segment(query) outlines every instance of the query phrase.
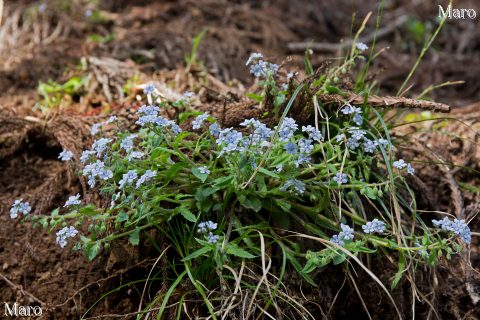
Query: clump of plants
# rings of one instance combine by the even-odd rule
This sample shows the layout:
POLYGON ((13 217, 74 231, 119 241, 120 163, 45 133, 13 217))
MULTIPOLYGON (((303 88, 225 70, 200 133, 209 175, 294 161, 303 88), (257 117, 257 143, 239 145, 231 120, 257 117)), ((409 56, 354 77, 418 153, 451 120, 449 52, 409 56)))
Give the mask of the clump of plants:
MULTIPOLYGON (((62 248, 75 241, 74 250, 83 250, 88 259, 93 259, 116 239, 127 238, 132 245, 142 245, 143 240, 155 241, 147 231, 155 229, 167 239, 171 248, 168 252, 169 277, 164 280, 170 289, 160 294, 145 308, 145 312, 156 306, 160 317, 171 303, 173 292, 183 282, 196 289, 174 298, 182 305, 200 297, 203 307, 199 310, 216 318, 220 313, 231 312, 243 305, 246 318, 256 312, 278 312, 281 304, 293 305, 299 316, 314 318, 308 311, 280 288, 287 272, 297 272, 309 285, 316 286, 315 272, 330 264, 339 265, 346 261, 355 262, 366 268, 360 259, 363 254, 390 256, 397 258, 399 270, 392 283, 394 288, 407 270, 419 264, 435 264, 443 253, 448 257, 470 242, 471 234, 464 220, 425 220, 416 208, 414 192, 408 186, 406 176, 416 174, 412 164, 394 157, 395 142, 390 135, 390 124, 385 122, 383 114, 366 103, 354 107, 346 101, 338 108, 327 108, 316 100, 316 95, 342 90, 333 86, 340 76, 351 69, 367 47, 358 43, 344 64, 334 67, 315 81, 299 83, 292 72, 287 74, 287 83, 279 74, 279 66, 268 61, 260 54, 252 54, 246 64, 259 80, 261 90, 250 95, 278 121, 270 128, 263 119, 245 119, 238 128, 225 128, 210 114, 189 110, 189 94, 179 101, 165 101, 155 106, 157 90, 151 84, 144 88, 150 104, 138 108, 135 131, 103 131, 104 124, 115 124, 116 116, 92 127, 92 134, 97 137, 90 149, 78 155, 82 165, 78 168, 72 160, 75 155, 66 149, 58 157, 71 163, 86 180, 92 192, 109 201, 109 205, 98 207, 83 200, 79 194, 70 197, 63 207, 46 216, 28 214, 32 208, 20 200, 11 207, 11 218, 21 215, 57 233, 57 242, 62 248), (289 111, 301 90, 310 90, 319 116, 310 123, 298 123, 289 111), (162 116, 164 109, 174 105, 185 107, 176 121, 162 116)), ((177 307, 179 317, 183 308, 177 307)))

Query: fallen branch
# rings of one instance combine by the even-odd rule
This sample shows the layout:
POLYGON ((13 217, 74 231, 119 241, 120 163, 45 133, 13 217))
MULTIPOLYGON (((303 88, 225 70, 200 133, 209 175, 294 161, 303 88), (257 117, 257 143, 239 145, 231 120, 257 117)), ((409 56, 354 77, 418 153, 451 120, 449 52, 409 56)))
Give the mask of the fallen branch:
POLYGON ((8 285, 14 289, 14 290, 19 291, 25 296, 25 295, 28 296, 35 301, 41 304, 41 305, 45 305, 45 302, 44 302, 36 297, 32 294, 24 290, 22 286, 21 285, 17 285, 8 279, 7 277, 0 273, 0 278, 4 280, 8 285))
POLYGON ((346 93, 346 97, 338 94, 323 94, 318 96, 319 100, 326 104, 336 103, 337 104, 343 104, 347 103, 359 105, 366 103, 374 107, 385 108, 404 108, 428 110, 446 113, 450 112, 451 107, 445 104, 431 101, 411 99, 409 98, 388 96, 384 97, 373 95, 368 96, 368 100, 366 101, 364 96, 353 93, 346 93))

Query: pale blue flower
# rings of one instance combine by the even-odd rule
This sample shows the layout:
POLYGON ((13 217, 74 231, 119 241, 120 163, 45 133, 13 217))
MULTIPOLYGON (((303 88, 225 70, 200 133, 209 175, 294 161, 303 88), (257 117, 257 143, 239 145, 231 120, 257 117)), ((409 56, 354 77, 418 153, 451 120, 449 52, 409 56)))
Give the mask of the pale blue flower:
POLYGON ((264 56, 260 53, 251 53, 251 54, 247 61, 245 65, 247 66, 253 63, 255 63, 259 61, 264 56))
POLYGON ((75 205, 79 205, 81 202, 80 198, 80 194, 79 193, 75 194, 77 195, 71 196, 69 198, 64 205, 64 207, 72 206, 75 205))
POLYGON ((210 134, 217 138, 219 137, 221 130, 220 126, 216 123, 213 123, 209 128, 210 134))
POLYGON ((78 233, 78 231, 72 226, 68 227, 65 227, 60 230, 56 233, 56 243, 62 248, 64 248, 67 244, 67 239, 75 237, 78 233))
POLYGON ((61 153, 60 153, 58 158, 63 161, 68 161, 72 159, 73 157, 73 153, 69 150, 64 149, 61 153))
POLYGON ((121 142, 120 147, 126 151, 127 153, 131 151, 133 148, 133 140, 139 135, 135 134, 131 134, 124 138, 121 142))
POLYGON ((333 178, 333 179, 338 185, 342 185, 343 184, 348 183, 348 178, 347 174, 343 173, 337 172, 333 178))
POLYGON ((84 164, 88 161, 91 156, 95 154, 95 152, 90 150, 86 150, 84 151, 83 151, 81 156, 80 159, 81 163, 84 164))
POLYGON ((156 93, 156 89, 155 85, 154 85, 151 83, 147 84, 146 84, 143 90, 144 92, 144 94, 148 95, 152 95, 156 93))
POLYGON ((127 173, 123 174, 122 178, 119 182, 119 188, 122 189, 123 189, 125 185, 130 185, 134 183, 137 178, 137 171, 135 170, 129 170, 127 173))
POLYGON ((93 124, 90 130, 91 135, 97 135, 100 130, 101 126, 103 126, 103 122, 101 123, 99 123, 93 124))
POLYGON ((360 126, 362 125, 364 120, 362 115, 359 113, 355 113, 353 118, 353 122, 357 125, 360 126))
POLYGON ((204 113, 204 114, 197 116, 193 122, 192 123, 192 128, 195 130, 200 129, 200 128, 205 120, 209 117, 209 115, 208 113, 204 113))
POLYGON ((441 220, 432 220, 433 223, 436 227, 446 231, 452 232, 456 235, 460 237, 465 243, 469 244, 471 241, 471 231, 467 224, 466 224, 465 220, 454 219, 453 221, 449 220, 446 216, 441 220))
POLYGON ((217 229, 218 224, 211 221, 203 221, 205 222, 200 222, 198 226, 197 232, 201 234, 213 231, 217 229))
POLYGON ((138 151, 134 151, 130 153, 127 156, 127 160, 132 161, 130 160, 137 159, 141 159, 145 154, 142 152, 138 151))
POLYGON ((397 168, 398 169, 403 169, 407 167, 407 163, 402 159, 398 160, 393 162, 393 167, 397 168))
POLYGON ((357 42, 359 43, 356 43, 356 48, 361 52, 362 52, 368 49, 368 46, 365 44, 361 42, 357 42))
POLYGON ((386 227, 385 223, 384 222, 377 219, 375 219, 373 220, 368 222, 364 225, 362 225, 362 230, 363 228, 364 232, 368 234, 373 233, 382 233, 385 231, 386 227))
POLYGON ((17 218, 19 214, 23 214, 24 216, 30 213, 32 208, 31 207, 28 202, 23 202, 23 199, 18 199, 17 201, 16 199, 10 209, 10 218, 13 219, 17 218))
POLYGON ((285 150, 287 154, 289 154, 293 155, 297 153, 297 146, 296 144, 292 142, 288 142, 284 147, 285 150))
POLYGON ((106 138, 101 138, 97 140, 92 144, 92 150, 95 151, 98 158, 102 157, 102 156, 104 152, 112 141, 112 139, 106 138))
POLYGON ((148 170, 137 180, 136 184, 136 188, 138 188, 143 184, 149 181, 154 178, 157 174, 157 172, 156 171, 148 170))
POLYGON ((298 127, 298 126, 293 118, 285 117, 278 131, 279 139, 280 141, 284 142, 288 142, 293 136, 298 127))
POLYGON ((364 143, 363 144, 364 151, 368 153, 374 153, 376 151, 377 145, 378 145, 376 141, 368 140, 370 139, 365 139, 364 143))
POLYGON ((214 235, 214 234, 210 232, 207 236, 207 239, 208 243, 212 244, 216 244, 219 240, 219 236, 218 235, 214 235))
POLYGON ((411 175, 414 175, 415 174, 415 170, 411 164, 408 164, 407 167, 407 173, 411 175))
POLYGON ((310 139, 302 139, 304 138, 300 139, 298 143, 300 152, 303 153, 309 154, 310 153, 313 151, 314 147, 312 143, 313 141, 310 139))
POLYGON ((198 167, 199 172, 202 174, 208 174, 206 175, 210 174, 210 170, 207 167, 203 166, 202 167, 198 167))
POLYGON ((311 161, 311 157, 306 154, 302 153, 300 153, 294 163, 297 168, 301 165, 307 163, 309 163, 311 161))
POLYGON ((111 116, 106 120, 105 124, 110 124, 117 120, 117 116, 113 115, 111 116))

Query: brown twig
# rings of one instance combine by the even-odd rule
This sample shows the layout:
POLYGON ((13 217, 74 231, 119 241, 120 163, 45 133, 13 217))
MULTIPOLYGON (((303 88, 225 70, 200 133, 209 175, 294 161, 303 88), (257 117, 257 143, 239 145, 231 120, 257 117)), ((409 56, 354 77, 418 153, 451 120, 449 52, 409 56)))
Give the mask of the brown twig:
POLYGON ((395 97, 389 96, 383 97, 375 95, 369 95, 367 101, 364 96, 353 93, 346 93, 345 95, 335 94, 323 94, 318 96, 319 100, 326 104, 335 103, 343 104, 348 103, 360 105, 359 104, 367 103, 373 107, 386 108, 401 108, 420 109, 446 113, 450 112, 451 107, 446 104, 423 100, 419 100, 401 97, 395 97))
POLYGON ((27 291, 24 290, 21 285, 17 285, 11 281, 5 276, 1 273, 0 274, 0 278, 1 278, 10 286, 15 290, 19 291, 24 295, 26 295, 33 299, 35 301, 41 304, 41 305, 45 305, 45 302, 44 302, 36 297, 32 294, 27 291))

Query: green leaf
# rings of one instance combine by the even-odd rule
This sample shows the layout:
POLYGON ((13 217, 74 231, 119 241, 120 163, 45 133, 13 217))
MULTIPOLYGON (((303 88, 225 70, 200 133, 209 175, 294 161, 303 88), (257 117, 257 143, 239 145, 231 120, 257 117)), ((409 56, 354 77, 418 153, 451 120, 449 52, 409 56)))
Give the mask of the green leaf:
POLYGON ((201 182, 205 182, 209 174, 201 173, 198 167, 194 167, 193 169, 192 167, 192 172, 194 176, 198 178, 201 182))
POLYGON ((307 261, 302 271, 304 273, 310 273, 314 271, 317 267, 315 263, 311 260, 307 260, 307 261))
POLYGON ((229 243, 227 246, 226 250, 227 254, 233 255, 238 257, 243 258, 250 259, 255 258, 255 255, 254 255, 243 249, 239 247, 234 243, 229 243))
POLYGON ((120 223, 128 220, 129 218, 128 214, 126 212, 122 211, 117 215, 117 218, 115 220, 116 223, 120 223))
POLYGON ((136 229, 130 234, 129 238, 129 242, 133 245, 135 246, 139 244, 140 240, 140 229, 136 229))
POLYGON ((191 254, 181 260, 184 261, 188 261, 196 258, 200 256, 213 250, 214 249, 210 246, 206 246, 197 250, 191 254))
POLYGON ((92 261, 98 254, 101 248, 101 244, 97 241, 93 242, 87 243, 84 249, 85 254, 90 261, 92 261))
POLYGON ((281 179, 279 178, 281 177, 277 174, 262 167, 260 167, 258 171, 273 178, 281 179))
POLYGON ((253 198, 246 197, 245 195, 242 195, 238 197, 240 204, 244 207, 248 209, 252 209, 253 211, 258 212, 261 210, 262 206, 261 200, 255 197, 253 198))
POLYGON ((283 199, 275 199, 275 203, 284 211, 286 212, 290 212, 291 206, 292 205, 283 199))
POLYGON ((264 98, 260 95, 252 93, 247 93, 246 95, 247 97, 252 99, 258 102, 261 102, 263 99, 264 98))
POLYGON ((197 222, 197 218, 196 217, 188 208, 181 206, 178 209, 178 210, 183 217, 187 220, 191 222, 195 223, 197 222))
POLYGON ((345 261, 347 257, 345 253, 341 252, 343 253, 339 253, 333 257, 333 261, 332 261, 334 265, 337 265, 344 262, 345 261))
POLYGON ((89 204, 89 205, 83 207, 79 209, 79 213, 90 216, 97 214, 95 206, 93 204, 89 204))
POLYGON ((214 182, 215 187, 220 188, 222 188, 226 186, 230 186, 232 183, 234 179, 234 176, 225 176, 227 177, 222 177, 215 180, 214 182))
POLYGON ((211 195, 216 192, 217 189, 212 188, 208 187, 209 188, 198 188, 196 192, 195 199, 200 202, 205 200, 211 195))
POLYGON ((405 270, 406 260, 403 252, 399 252, 399 257, 398 270, 394 277, 394 278, 391 285, 392 290, 395 289, 402 277, 405 270))

